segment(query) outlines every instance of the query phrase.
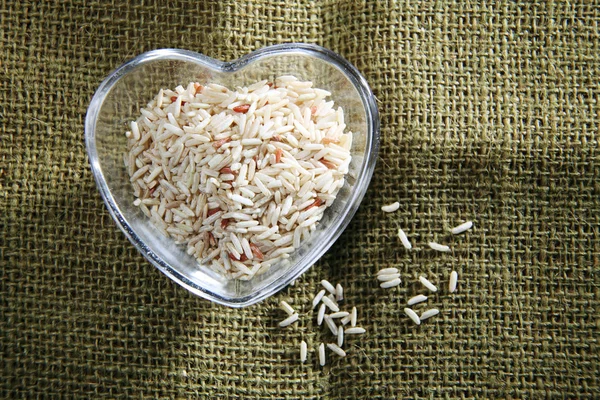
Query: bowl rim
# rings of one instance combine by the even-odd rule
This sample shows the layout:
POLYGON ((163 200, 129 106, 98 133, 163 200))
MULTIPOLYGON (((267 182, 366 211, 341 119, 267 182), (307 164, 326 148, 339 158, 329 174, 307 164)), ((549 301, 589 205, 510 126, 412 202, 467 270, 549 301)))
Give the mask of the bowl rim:
POLYGON ((349 198, 340 224, 327 241, 317 246, 316 260, 320 259, 339 237, 346 228, 358 209, 370 183, 375 168, 380 140, 380 119, 375 97, 366 80, 354 65, 333 51, 317 45, 301 43, 286 43, 261 48, 230 62, 224 62, 190 50, 169 48, 152 50, 136 56, 109 73, 95 92, 87 111, 85 121, 85 142, 92 173, 102 198, 111 216, 128 239, 148 261, 169 278, 195 295, 229 307, 238 308, 245 307, 259 302, 278 292, 309 269, 313 264, 306 265, 282 281, 274 281, 261 290, 258 296, 249 295, 230 298, 211 291, 190 280, 155 253, 137 234, 129 224, 120 210, 109 188, 100 164, 96 144, 96 125, 100 110, 107 95, 118 81, 132 70, 144 64, 159 60, 172 60, 196 63, 212 70, 228 73, 235 72, 262 58, 275 55, 300 53, 320 59, 336 67, 351 82, 358 93, 365 111, 367 127, 367 147, 370 151, 365 156, 365 160, 357 174, 359 183, 349 198))

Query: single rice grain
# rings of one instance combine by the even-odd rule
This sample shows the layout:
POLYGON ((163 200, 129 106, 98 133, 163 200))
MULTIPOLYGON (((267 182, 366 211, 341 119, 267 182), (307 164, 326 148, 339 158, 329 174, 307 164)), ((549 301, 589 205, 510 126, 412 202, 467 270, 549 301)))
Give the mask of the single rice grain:
POLYGON ((451 229, 451 233, 455 235, 461 234, 462 233, 472 228, 473 224, 472 221, 468 221, 451 229))
POLYGON ((349 312, 339 311, 341 312, 338 312, 330 314, 329 315, 330 318, 337 319, 346 317, 350 315, 349 312))
POLYGON ((458 274, 456 271, 452 271, 450 275, 449 286, 449 291, 450 293, 454 293, 456 289, 457 285, 458 278, 458 274))
POLYGON ((319 326, 322 324, 324 316, 325 316, 326 309, 326 305, 325 304, 321 304, 321 306, 318 312, 317 318, 317 322, 319 326))
POLYGON ((324 319, 326 323, 333 335, 337 335, 337 326, 335 322, 332 318, 327 315, 325 315, 324 319))
POLYGON ((420 320, 424 320, 436 315, 439 314, 439 310, 435 308, 434 308, 426 311, 421 314, 420 320))
POLYGON ((351 320, 350 320, 352 328, 353 327, 355 327, 357 323, 357 308, 355 307, 353 307, 351 313, 351 320))
POLYGON ((291 316, 292 315, 296 312, 295 311, 287 302, 283 301, 280 302, 280 307, 289 315, 291 316))
POLYGON ((321 366, 324 366, 326 364, 325 347, 324 343, 321 343, 319 346, 318 350, 319 356, 319 362, 321 366))
POLYGON ((404 311, 405 313, 415 324, 420 325, 420 321, 421 322, 419 317, 412 309, 408 308, 404 308, 404 311))
POLYGON ((397 286, 401 283, 401 279, 400 278, 396 278, 389 281, 382 282, 380 285, 380 287, 386 289, 391 288, 397 286))
POLYGON ((336 294, 336 290, 335 288, 330 282, 326 280, 322 280, 321 283, 324 288, 330 293, 334 295, 336 294))
POLYGON ((312 305, 312 309, 314 309, 321 301, 324 296, 327 290, 323 289, 313 298, 312 305))
POLYGON ((347 328, 345 329, 345 333, 346 335, 351 334, 363 334, 367 331, 364 328, 360 327, 350 327, 352 328, 347 328))
POLYGON ((400 278, 400 274, 396 273, 397 274, 390 274, 382 275, 384 274, 377 275, 377 279, 380 281, 385 282, 400 278))
POLYGON ((418 295, 409 299, 407 303, 408 305, 412 305, 426 301, 427 301, 428 297, 424 295, 418 295))
POLYGON ((306 361, 307 357, 307 344, 305 341, 301 341, 300 348, 300 360, 303 364, 306 361))
POLYGON ((333 343, 329 343, 328 345, 327 343, 327 347, 336 354, 341 357, 345 357, 346 356, 346 352, 339 346, 338 345, 333 343))
POLYGON ((337 341, 338 346, 342 346, 344 342, 344 329, 342 325, 338 326, 337 341))
POLYGON ((338 312, 339 311, 339 307, 328 297, 323 297, 322 302, 323 300, 324 305, 325 305, 329 308, 334 312, 338 312))
POLYGON ((390 204, 382 206, 381 208, 383 212, 389 213, 394 212, 398 210, 400 206, 399 202, 395 202, 390 204))
POLYGON ((431 249, 441 252, 449 252, 451 251, 450 247, 446 245, 442 245, 435 242, 429 242, 428 244, 431 249))
POLYGON ((279 326, 282 327, 286 327, 297 321, 298 321, 299 315, 296 313, 293 314, 284 320, 279 323, 279 326))
POLYGON ((426 278, 423 276, 419 276, 419 281, 428 289, 433 292, 437 292, 437 290, 438 290, 436 286, 426 278))
POLYGON ((411 249, 412 247, 412 245, 409 240, 405 232, 400 228, 398 230, 398 236, 400 239, 403 246, 407 249, 411 249))
POLYGON ((337 302, 338 301, 343 301, 344 297, 344 291, 342 285, 338 283, 336 286, 336 294, 335 294, 337 302))
POLYGON ((384 275, 395 274, 399 273, 399 270, 396 268, 387 268, 383 269, 380 269, 382 270, 378 271, 377 275, 384 275))

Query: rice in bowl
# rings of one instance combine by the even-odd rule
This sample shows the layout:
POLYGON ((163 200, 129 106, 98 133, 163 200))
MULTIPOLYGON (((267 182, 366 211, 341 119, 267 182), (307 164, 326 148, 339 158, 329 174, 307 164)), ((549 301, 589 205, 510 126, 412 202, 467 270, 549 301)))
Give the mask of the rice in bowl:
POLYGON ((278 261, 289 257, 316 228, 326 208, 332 204, 345 181, 351 159, 352 132, 346 132, 343 110, 327 99, 330 93, 292 76, 282 76, 271 82, 263 81, 233 90, 221 85, 190 83, 186 88, 179 86, 173 90, 161 90, 148 105, 140 110, 141 116, 130 124, 125 162, 136 198, 134 202, 152 221, 158 230, 187 247, 187 252, 204 265, 231 279, 248 279, 265 272, 278 261))

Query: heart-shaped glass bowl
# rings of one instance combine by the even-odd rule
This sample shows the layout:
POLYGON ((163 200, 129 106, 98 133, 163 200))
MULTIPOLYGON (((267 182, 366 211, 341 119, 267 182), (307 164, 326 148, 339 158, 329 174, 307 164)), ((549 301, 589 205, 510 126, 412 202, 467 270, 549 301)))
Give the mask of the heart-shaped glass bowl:
POLYGON ((89 106, 85 124, 85 140, 93 174, 100 192, 110 213, 124 233, 140 252, 163 273, 194 294, 231 307, 244 307, 262 300, 283 288, 302 274, 321 257, 345 229, 358 208, 368 186, 375 166, 379 142, 379 118, 375 98, 366 81, 354 66, 337 54, 319 46, 303 44, 285 44, 264 48, 232 62, 222 62, 194 52, 174 49, 161 49, 142 54, 113 71, 100 85, 89 106), (218 83, 230 87, 243 86, 265 79, 272 80, 279 75, 294 75, 300 79, 313 81, 314 86, 328 90, 336 104, 344 108, 347 128, 354 133, 351 151, 352 159, 345 184, 310 238, 286 260, 272 266, 267 272, 248 281, 229 280, 198 263, 196 259, 186 253, 185 248, 157 231, 147 217, 134 204, 133 190, 122 158, 127 149, 125 133, 128 122, 138 117, 140 108, 145 106, 161 88, 173 88, 193 81, 218 83))

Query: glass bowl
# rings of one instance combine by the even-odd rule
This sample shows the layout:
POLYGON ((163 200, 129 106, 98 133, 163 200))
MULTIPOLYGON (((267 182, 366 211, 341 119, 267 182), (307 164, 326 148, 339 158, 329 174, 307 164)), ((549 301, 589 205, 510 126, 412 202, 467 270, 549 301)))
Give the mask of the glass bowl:
POLYGON ((230 307, 244 307, 260 301, 275 293, 297 278, 318 260, 342 233, 357 210, 371 179, 375 165, 379 143, 379 118, 375 98, 366 81, 353 65, 334 52, 318 46, 303 44, 284 44, 264 48, 231 62, 222 62, 194 52, 175 49, 160 49, 141 54, 112 72, 101 84, 93 97, 86 116, 85 127, 85 140, 93 174, 102 197, 110 213, 121 229, 138 250, 164 274, 194 294, 230 307), (134 204, 133 190, 122 158, 127 149, 125 133, 128 122, 137 118, 140 108, 145 106, 161 88, 173 88, 178 85, 186 86, 191 81, 218 83, 230 87, 243 86, 265 79, 272 80, 279 75, 294 75, 300 79, 314 81, 314 86, 330 91, 335 104, 344 108, 347 129, 353 132, 352 160, 345 184, 309 239, 286 260, 272 266, 267 272, 248 281, 230 280, 199 264, 195 258, 187 254, 185 246, 177 244, 154 228, 150 220, 134 204))

